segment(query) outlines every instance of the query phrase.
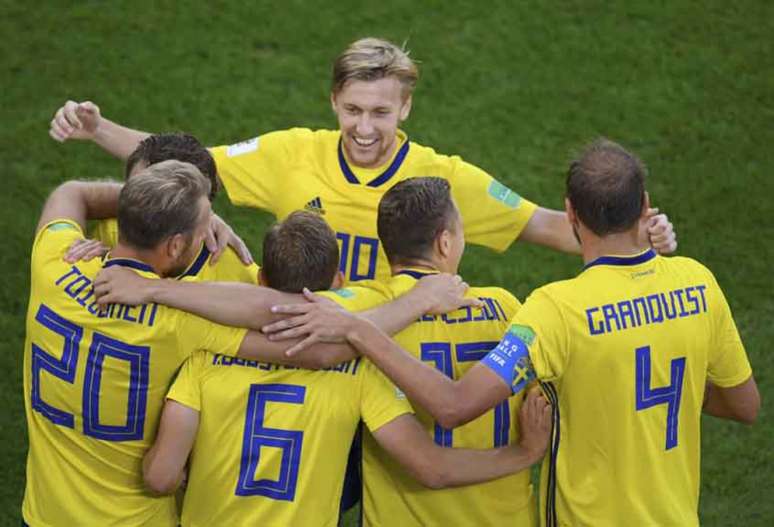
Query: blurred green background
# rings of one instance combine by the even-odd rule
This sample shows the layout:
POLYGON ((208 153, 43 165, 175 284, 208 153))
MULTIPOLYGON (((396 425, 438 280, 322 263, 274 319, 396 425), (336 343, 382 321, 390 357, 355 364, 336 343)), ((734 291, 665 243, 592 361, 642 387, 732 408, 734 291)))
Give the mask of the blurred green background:
MULTIPOLYGON (((0 0, 0 29, 5 37, 0 59, 0 158, 8 186, 0 195, 0 224, 7 237, 0 258, 5 277, 0 294, 0 367, 7 373, 0 389, 0 455, 5 483, 0 489, 1 525, 19 525, 26 450, 21 374, 30 246, 42 201, 57 183, 74 178, 121 178, 122 166, 91 144, 56 144, 46 134, 52 114, 67 99, 95 101, 109 119, 150 131, 189 131, 209 145, 235 142, 271 130, 295 126, 336 127, 328 99, 331 60, 352 40, 372 34, 407 44, 422 68, 411 117, 404 127, 413 140, 477 164, 527 198, 549 208, 562 208, 565 164, 582 145, 603 134, 638 152, 649 166, 651 201, 669 214, 679 235, 679 253, 701 260, 714 271, 732 306, 765 402, 756 425, 750 428, 705 417, 703 427, 701 516, 703 525, 772 525, 774 425, 769 408, 774 360, 764 347, 773 340, 774 299, 770 276, 774 188, 769 174, 774 166, 774 3, 762 0, 718 1, 457 1, 329 2, 221 2, 146 1, 26 3, 0 0)), ((534 287, 578 272, 580 259, 517 243, 502 256, 473 246, 463 261, 463 275, 472 284, 504 286, 523 300, 534 287)), ((222 195, 215 206, 259 254, 261 235, 272 218, 257 211, 233 208, 222 195)))

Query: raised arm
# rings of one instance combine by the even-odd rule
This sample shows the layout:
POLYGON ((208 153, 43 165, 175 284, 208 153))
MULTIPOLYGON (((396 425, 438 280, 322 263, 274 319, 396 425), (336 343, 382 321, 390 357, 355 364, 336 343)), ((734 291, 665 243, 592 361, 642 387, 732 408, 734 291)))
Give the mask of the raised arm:
POLYGON ((423 485, 435 489, 473 484, 499 478, 528 468, 542 458, 549 440, 551 428, 550 407, 537 391, 533 390, 528 396, 520 411, 520 444, 496 449, 480 450, 441 447, 435 444, 419 422, 410 414, 402 415, 373 432, 373 436, 381 446, 423 485))
POLYGON ((128 128, 102 117, 98 106, 90 101, 78 102, 68 100, 64 105, 57 110, 50 124, 49 135, 58 142, 64 142, 71 139, 90 140, 112 155, 122 160, 126 160, 131 153, 136 149, 139 143, 150 135, 149 133, 128 128))
POLYGON ((273 304, 284 302, 298 302, 302 300, 301 295, 283 293, 275 290, 250 284, 226 282, 193 282, 168 279, 162 280, 144 278, 129 269, 114 266, 102 270, 97 276, 94 283, 96 297, 100 305, 115 303, 134 305, 149 303, 158 303, 189 312, 220 324, 259 330, 264 325, 276 320, 277 316, 272 314, 270 309, 273 304))
MULTIPOLYGON (((580 254, 580 246, 575 236, 571 225, 565 212, 538 207, 519 236, 519 240, 541 245, 552 249, 571 254, 580 254)), ((669 254, 675 251, 677 247, 677 241, 673 226, 666 215, 659 213, 659 209, 649 209, 648 214, 640 226, 640 233, 643 239, 647 239, 652 247, 662 254, 669 254)))
POLYGON ((117 183, 68 181, 56 188, 49 197, 45 204, 36 229, 36 233, 48 223, 57 219, 69 219, 79 224, 85 232, 86 221, 90 219, 100 219, 116 216, 118 204, 118 198, 122 185, 117 183))

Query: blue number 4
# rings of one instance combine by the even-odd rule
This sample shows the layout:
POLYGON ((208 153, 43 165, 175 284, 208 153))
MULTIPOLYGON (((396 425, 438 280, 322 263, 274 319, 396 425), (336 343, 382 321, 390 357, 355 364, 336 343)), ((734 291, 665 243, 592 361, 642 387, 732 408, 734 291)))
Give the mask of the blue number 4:
POLYGON ((304 404, 306 387, 287 384, 253 384, 250 388, 243 439, 240 471, 235 494, 239 496, 250 496, 259 495, 278 500, 293 501, 295 496, 303 439, 303 431, 298 431, 269 428, 264 425, 266 406, 269 401, 293 404, 304 404), (282 452, 279 480, 255 479, 262 447, 280 448, 282 452))
POLYGON ((681 357, 672 360, 670 366, 671 385, 651 389, 651 351, 649 346, 644 346, 636 349, 635 394, 636 410, 641 411, 662 404, 667 404, 666 450, 676 447, 678 443, 678 421, 683 381, 686 364, 686 357, 681 357))

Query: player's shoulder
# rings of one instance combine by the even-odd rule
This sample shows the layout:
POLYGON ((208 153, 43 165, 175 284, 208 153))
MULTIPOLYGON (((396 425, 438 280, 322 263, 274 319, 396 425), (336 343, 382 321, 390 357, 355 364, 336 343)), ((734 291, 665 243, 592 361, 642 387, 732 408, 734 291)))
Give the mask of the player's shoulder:
POLYGON ((85 238, 83 232, 79 224, 69 219, 55 219, 44 225, 36 234, 32 248, 32 269, 39 271, 40 267, 46 265, 51 261, 58 261, 63 263, 62 258, 70 246, 77 240, 85 238))
POLYGON ((698 275, 714 276, 710 269, 704 264, 693 258, 685 256, 660 256, 658 258, 659 263, 667 268, 676 272, 694 273, 698 275))
POLYGON ((509 302, 519 304, 518 299, 509 291, 501 287, 493 286, 471 286, 465 295, 470 298, 475 297, 486 297, 509 302))
POLYGON ((374 280, 368 280, 364 281, 359 281, 354 284, 349 284, 345 287, 321 292, 319 294, 333 301, 351 311, 360 311, 370 309, 390 300, 392 297, 389 287, 384 283, 374 280))

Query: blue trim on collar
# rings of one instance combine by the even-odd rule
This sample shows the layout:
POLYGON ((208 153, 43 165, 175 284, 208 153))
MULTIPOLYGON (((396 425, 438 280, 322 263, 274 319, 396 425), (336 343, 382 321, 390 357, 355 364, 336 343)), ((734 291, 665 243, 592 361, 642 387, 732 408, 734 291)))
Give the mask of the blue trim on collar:
POLYGON ((585 265, 582 270, 585 270, 595 266, 602 265, 628 266, 637 265, 648 261, 656 257, 656 253, 652 248, 642 253, 631 257, 617 256, 602 256, 585 265))
POLYGON ((189 276, 196 276, 210 257, 210 253, 206 246, 207 245, 203 245, 201 250, 199 254, 193 263, 189 267, 186 271, 177 277, 179 279, 189 276))
POLYGON ((116 258, 105 261, 103 267, 108 268, 106 267, 118 266, 131 268, 136 270, 150 272, 154 273, 152 267, 142 262, 130 259, 124 258, 116 258))
POLYGON ((416 279, 420 279, 426 276, 434 275, 435 274, 440 274, 436 271, 431 271, 425 272, 413 270, 405 269, 396 273, 396 275, 405 275, 410 276, 416 279))
MULTIPOLYGON (((394 176, 402 164, 409 150, 410 143, 407 138, 399 150, 395 158, 385 171, 365 185, 371 187, 377 187, 385 183, 394 176)), ((348 182, 352 184, 360 184, 360 182, 347 163, 343 149, 342 140, 340 137, 338 145, 338 160, 341 171, 348 182)))

